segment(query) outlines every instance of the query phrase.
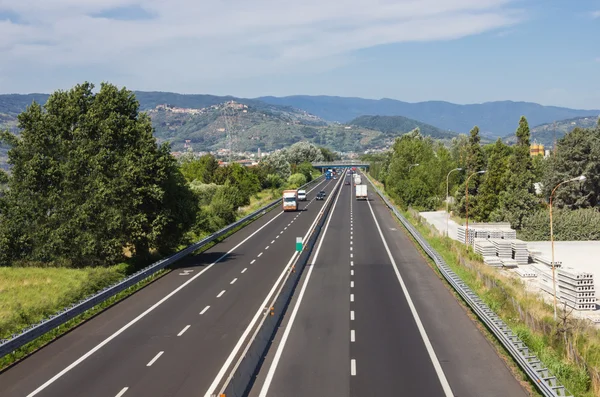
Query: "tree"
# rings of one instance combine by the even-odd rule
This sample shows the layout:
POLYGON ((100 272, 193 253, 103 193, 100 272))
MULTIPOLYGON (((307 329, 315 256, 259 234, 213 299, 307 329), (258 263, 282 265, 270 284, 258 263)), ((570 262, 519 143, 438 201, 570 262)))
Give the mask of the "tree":
POLYGON ((534 188, 534 178, 532 161, 530 153, 530 130, 526 119, 523 115, 519 122, 519 126, 516 132, 517 141, 509 160, 509 174, 507 184, 507 188, 500 194, 499 201, 498 218, 502 220, 510 222, 511 226, 516 229, 520 229, 525 216, 532 213, 536 209, 538 202, 535 195, 534 188))
POLYGON ((0 221, 0 249, 2 262, 25 261, 76 266, 112 264, 123 259, 124 249, 129 246, 136 255, 144 256, 152 249, 166 250, 175 246, 194 221, 196 204, 194 195, 186 185, 167 144, 157 147, 149 117, 139 111, 139 104, 132 92, 104 83, 95 95, 91 83, 83 83, 68 91, 58 91, 52 94, 44 107, 34 103, 18 116, 20 137, 5 133, 1 137, 13 147, 8 151, 9 163, 13 165, 7 194, 3 199, 0 221))
POLYGON ((305 162, 297 166, 297 172, 302 173, 306 178, 306 182, 310 182, 313 178, 312 173, 314 169, 311 163, 309 162, 305 162))
POLYGON ((319 151, 320 150, 323 157, 323 161, 325 161, 329 162, 338 160, 341 158, 339 154, 332 151, 324 147, 319 147, 319 151))
POLYGON ((268 156, 263 159, 262 164, 267 170, 268 174, 272 173, 278 175, 282 180, 287 180, 291 174, 291 169, 290 164, 287 159, 285 153, 282 151, 275 151, 268 156))
POLYGON ((301 142, 294 143, 286 152, 287 159, 290 164, 294 164, 298 165, 304 162, 308 162, 323 161, 324 159, 321 150, 314 145, 308 142, 304 141, 299 141, 301 142))
MULTIPOLYGON (((464 151, 464 171, 465 179, 474 173, 485 169, 486 164, 484 151, 481 145, 481 140, 478 126, 475 126, 470 132, 469 139, 464 151)), ((468 189, 470 206, 477 206, 477 194, 482 178, 481 174, 477 174, 470 179, 468 189)), ((463 216, 466 214, 466 195, 465 197, 466 180, 459 187, 455 196, 456 202, 455 206, 460 215, 463 216)))
POLYGON ((192 155, 185 154, 180 161, 180 168, 182 173, 187 181, 190 182, 197 180, 203 183, 208 183, 212 182, 214 174, 219 167, 217 159, 209 153, 198 158, 192 155))
MULTIPOLYGON (((499 138, 491 148, 487 164, 487 169, 480 187, 477 198, 477 202, 472 211, 474 219, 481 221, 488 221, 492 219, 492 215, 498 208, 500 194, 506 189, 509 156, 511 152, 509 147, 503 143, 499 138)), ((497 218, 499 216, 493 215, 497 218)))
POLYGON ((302 173, 298 173, 291 175, 288 180, 288 182, 291 186, 296 188, 301 186, 307 183, 306 178, 302 173))

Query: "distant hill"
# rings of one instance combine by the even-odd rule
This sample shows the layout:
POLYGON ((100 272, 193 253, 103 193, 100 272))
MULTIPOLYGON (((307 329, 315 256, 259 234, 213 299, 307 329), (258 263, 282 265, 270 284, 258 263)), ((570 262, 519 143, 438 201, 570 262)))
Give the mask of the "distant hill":
MULTIPOLYGON (((581 117, 562 120, 551 123, 542 124, 531 128, 531 141, 543 144, 544 146, 549 147, 553 146, 555 137, 557 140, 563 137, 563 136, 577 127, 584 128, 591 128, 596 127, 599 115, 594 117, 581 117)), ((504 139, 505 142, 510 143, 516 143, 516 137, 512 134, 504 139)))
POLYGON ((442 130, 438 128, 428 124, 401 116, 360 116, 347 123, 350 125, 380 131, 388 135, 397 135, 408 132, 418 127, 423 135, 427 135, 439 139, 450 139, 457 136, 458 134, 451 132, 442 130))
POLYGON ((391 99, 383 99, 377 100, 347 97, 297 95, 299 96, 276 97, 268 96, 255 99, 276 105, 289 106, 305 110, 326 120, 337 121, 344 123, 363 115, 402 116, 421 121, 445 130, 467 133, 475 125, 479 126, 482 134, 492 137, 504 137, 515 131, 518 125, 519 118, 523 115, 527 117, 530 125, 537 125, 554 121, 577 117, 595 116, 600 114, 600 110, 579 110, 559 107, 547 106, 526 102, 501 101, 478 104, 461 105, 438 101, 431 101, 415 103, 409 103, 391 99))

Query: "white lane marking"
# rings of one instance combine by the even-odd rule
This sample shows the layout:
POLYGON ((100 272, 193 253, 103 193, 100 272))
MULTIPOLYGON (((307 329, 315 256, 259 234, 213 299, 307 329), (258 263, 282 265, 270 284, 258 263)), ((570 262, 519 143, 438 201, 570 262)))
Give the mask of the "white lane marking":
POLYGON ((283 231, 281 231, 280 234, 283 234, 283 231))
POLYGON ((354 262, 352 260, 350 263, 351 266, 354 266, 354 262))
POLYGON ((262 226, 243 240, 238 244, 220 257, 214 262, 209 265, 175 289, 156 303, 97 345, 43 384, 26 396, 32 397, 38 394, 78 365, 136 323, 170 298, 195 280, 238 248, 284 213, 282 210, 280 213, 276 215, 262 226))
MULTIPOLYGON (((351 234, 350 239, 353 240, 353 236, 351 234)), ((352 245, 352 240, 351 243, 352 245)))
POLYGON ((353 258, 353 253, 352 254, 351 252, 350 257, 353 258))
POLYGON ((272 240, 271 244, 273 244, 275 241, 276 240, 272 240))
POLYGON ((177 335, 178 336, 182 336, 191 326, 192 325, 188 325, 182 329, 177 335))
MULTIPOLYGON (((291 264, 299 253, 295 251, 291 258, 274 284, 265 299, 259 307, 253 318, 233 349, 218 373, 213 382, 209 387, 204 396, 205 397, 212 397, 215 390, 225 375, 226 372, 232 363, 252 329, 263 313, 265 308, 268 304, 272 296, 275 292, 281 281, 285 276, 291 264)), ((310 232, 319 219, 319 215, 321 212, 320 210, 315 217, 312 224, 308 229, 307 232, 303 238, 303 242, 305 242, 310 232)))
POLYGON ((237 280, 237 278, 234 278, 230 283, 230 284, 234 284, 237 280))
POLYGON ((351 375, 354 376, 356 375, 356 361, 355 359, 351 359, 351 375))
POLYGON ((287 227, 288 226, 284 227, 284 230, 288 229, 287 228, 287 227))
POLYGON ((353 245, 353 241, 350 241, 350 245, 353 245))
POLYGON ((422 323, 404 282, 399 270, 380 227, 372 207, 370 201, 366 201, 369 207, 374 221, 377 227, 379 234, 387 253, 389 259, 393 266, 394 271, 400 284, 402 291, 408 304, 426 348, 440 382, 446 396, 450 397, 454 396, 450 386, 445 375, 422 323))
POLYGON ((351 270, 351 276, 355 275, 354 274, 354 270, 351 270))
POLYGON ((246 272, 247 268, 244 268, 241 272, 242 274, 246 272))
POLYGON ((350 286, 352 288, 354 288, 354 281, 351 281, 350 286))
POLYGON ((350 294, 350 301, 353 302, 354 302, 354 294, 350 294))
POLYGON ((350 230, 352 231, 353 229, 351 226, 350 230))
POLYGON ((210 307, 211 306, 206 306, 200 313, 200 315, 203 315, 210 307))
POLYGON ((258 254, 257 257, 259 257, 263 255, 263 252, 262 252, 258 254))
POLYGON ((350 320, 353 321, 355 320, 355 313, 354 311, 350 311, 350 320))
POLYGON ((277 240, 279 237, 279 235, 277 235, 276 238, 277 240))
POLYGON ((354 250, 353 249, 352 245, 350 248, 350 251, 354 250))
POLYGON ((217 298, 220 298, 226 291, 227 290, 222 290, 217 296, 217 298))
POLYGON ((256 259, 254 259, 249 263, 251 264, 255 263, 256 259))
POLYGON ((351 330, 350 339, 351 342, 355 342, 355 330, 351 330))
POLYGON ((300 306, 317 259, 323 242, 328 230, 329 225, 334 213, 342 189, 339 190, 325 226, 316 251, 301 289, 287 325, 282 336, 282 338, 278 346, 259 395, 259 397, 266 397, 285 346, 293 325, 300 306))
POLYGON ((149 367, 153 365, 158 359, 159 358, 163 355, 164 351, 161 351, 145 366, 149 367))
POLYGON ((350 234, 353 235, 353 231, 351 231, 350 234))
POLYGON ((266 246, 265 250, 269 249, 270 246, 266 246))
POLYGON ((128 389, 128 387, 124 387, 115 397, 122 397, 128 389))

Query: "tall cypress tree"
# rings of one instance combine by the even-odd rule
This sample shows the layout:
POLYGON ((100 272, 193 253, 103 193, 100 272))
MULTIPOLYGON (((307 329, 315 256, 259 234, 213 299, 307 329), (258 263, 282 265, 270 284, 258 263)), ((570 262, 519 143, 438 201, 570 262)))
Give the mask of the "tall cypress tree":
POLYGON ((504 220, 510 222, 511 226, 517 229, 521 228, 523 218, 534 210, 538 203, 537 199, 534 192, 534 177, 532 160, 530 154, 530 131, 527 120, 523 115, 519 122, 519 126, 516 131, 517 143, 509 160, 509 165, 507 187, 505 191, 501 193, 499 201, 499 217, 504 220))
POLYGON ((477 219, 484 221, 495 220, 497 217, 494 212, 497 211, 500 193, 505 190, 508 180, 507 176, 508 166, 508 162, 511 152, 510 148, 499 138, 493 146, 491 150, 487 164, 487 170, 479 190, 477 204, 473 209, 473 216, 477 219))
MULTIPOLYGON (((486 162, 485 159, 485 154, 481 145, 480 131, 477 125, 470 132, 469 137, 468 152, 466 158, 465 178, 467 178, 474 173, 485 169, 486 162)), ((469 182, 469 208, 476 205, 478 188, 482 180, 482 175, 474 175, 469 182)), ((455 197, 456 201, 455 209, 456 209, 462 217, 466 214, 465 180, 460 186, 455 197)))

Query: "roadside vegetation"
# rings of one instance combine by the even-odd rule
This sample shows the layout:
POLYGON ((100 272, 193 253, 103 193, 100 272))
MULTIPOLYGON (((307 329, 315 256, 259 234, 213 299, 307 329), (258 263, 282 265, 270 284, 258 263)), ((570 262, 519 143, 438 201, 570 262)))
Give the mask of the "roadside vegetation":
POLYGON ((552 189, 560 182, 583 174, 587 176, 586 182, 566 185, 556 193, 554 203, 556 209, 554 222, 557 240, 599 239, 600 214, 598 210, 600 140, 600 124, 592 129, 575 129, 560 140, 554 153, 546 159, 529 156, 529 131, 526 119, 521 118, 516 134, 517 145, 509 147, 499 140, 492 145, 481 146, 476 126, 468 137, 462 136, 454 140, 450 148, 420 135, 417 130, 398 138, 391 151, 384 154, 367 156, 371 163, 370 174, 452 268, 523 340, 574 395, 588 397, 600 395, 600 332, 587 321, 572 318, 569 308, 560 308, 558 321, 554 322, 552 306, 545 303, 536 292, 528 292, 520 278, 484 265, 481 257, 460 243, 443 236, 421 218, 416 210, 435 210, 444 206, 443 200, 446 195, 446 175, 454 168, 464 168, 467 172, 453 172, 450 177, 450 194, 454 197, 453 212, 460 217, 465 213, 465 176, 486 169, 486 174, 473 176, 469 183, 469 218, 479 221, 507 221, 518 231, 520 237, 541 240, 549 240, 548 198, 552 189), (538 192, 533 188, 536 182, 540 183, 538 192))
MULTIPOLYGON (((198 156, 188 152, 178 160, 171 155, 169 144, 156 144, 149 117, 139 111, 139 104, 132 92, 103 83, 96 94, 91 84, 85 83, 67 91, 54 92, 43 107, 34 103, 19 115, 19 135, 1 132, 2 144, 8 146, 10 173, 0 172, 0 339, 5 338, 116 282, 135 271, 196 241, 249 214, 280 196, 282 189, 303 185, 319 175, 309 162, 336 159, 338 154, 303 141, 264 158, 257 166, 246 167, 236 163, 224 165, 211 155, 198 156)), ((133 288, 114 299, 113 303, 137 289, 133 288)), ((89 316, 70 322, 72 327, 89 316)), ((11 360, 3 360, 1 367, 10 364, 11 360)))

